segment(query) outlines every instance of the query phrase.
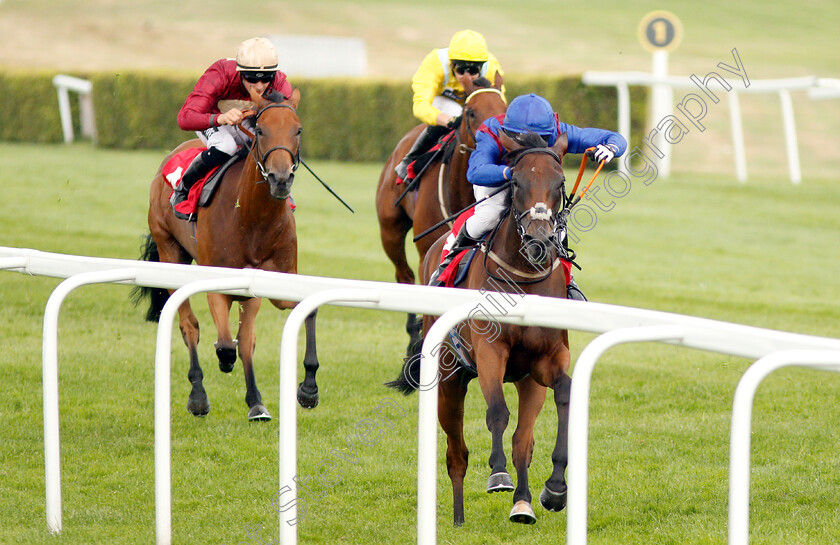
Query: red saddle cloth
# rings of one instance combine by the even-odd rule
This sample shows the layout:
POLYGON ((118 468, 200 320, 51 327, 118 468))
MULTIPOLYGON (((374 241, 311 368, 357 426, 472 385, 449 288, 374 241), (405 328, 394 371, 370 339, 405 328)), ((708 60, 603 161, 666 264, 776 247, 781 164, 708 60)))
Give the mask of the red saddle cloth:
MULTIPOLYGON (((184 173, 196 156, 202 152, 207 148, 189 148, 179 152, 170 159, 165 165, 162 171, 164 178, 173 190, 179 184, 184 173)), ((175 208, 178 212, 188 215, 195 213, 202 190, 206 181, 217 171, 219 167, 215 167, 209 171, 207 175, 193 185, 190 189, 188 199, 176 205, 175 208)))
MULTIPOLYGON (((459 264, 463 258, 469 251, 469 248, 460 252, 440 275, 439 280, 443 282, 446 287, 453 287, 457 274, 459 264)), ((454 222, 452 231, 448 237, 441 254, 441 263, 449 252, 449 248, 463 225, 474 213, 476 207, 473 207, 461 214, 454 222)))

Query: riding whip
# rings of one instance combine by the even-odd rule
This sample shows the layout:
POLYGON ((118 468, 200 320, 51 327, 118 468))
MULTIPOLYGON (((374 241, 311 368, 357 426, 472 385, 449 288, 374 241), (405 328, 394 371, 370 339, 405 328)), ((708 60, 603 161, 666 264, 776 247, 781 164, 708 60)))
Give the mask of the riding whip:
POLYGON ((313 176, 338 200, 348 209, 353 213, 355 213, 352 207, 348 204, 331 188, 305 163, 301 157, 300 161, 313 176))

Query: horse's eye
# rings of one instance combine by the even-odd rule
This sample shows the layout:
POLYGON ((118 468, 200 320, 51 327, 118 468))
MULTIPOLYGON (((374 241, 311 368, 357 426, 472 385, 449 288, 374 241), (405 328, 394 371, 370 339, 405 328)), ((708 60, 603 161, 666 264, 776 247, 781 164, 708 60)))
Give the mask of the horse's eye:
POLYGON ((263 135, 263 131, 262 131, 261 127, 257 126, 255 129, 255 134, 259 136, 263 135))
POLYGON ((298 128, 296 135, 299 136, 302 134, 302 128, 298 128))

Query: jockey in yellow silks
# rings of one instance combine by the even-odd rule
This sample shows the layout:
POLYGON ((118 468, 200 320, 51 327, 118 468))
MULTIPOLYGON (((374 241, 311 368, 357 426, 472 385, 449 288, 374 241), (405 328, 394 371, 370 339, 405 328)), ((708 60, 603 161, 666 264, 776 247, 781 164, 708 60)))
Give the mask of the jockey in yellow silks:
POLYGON ((434 145, 440 137, 458 126, 465 99, 465 87, 480 77, 486 78, 493 86, 504 93, 503 72, 496 57, 488 52, 484 37, 480 33, 470 30, 462 30, 454 34, 447 48, 432 50, 424 59, 412 79, 413 101, 413 115, 427 126, 415 142, 407 155, 394 170, 404 181, 408 175, 408 165, 434 145))

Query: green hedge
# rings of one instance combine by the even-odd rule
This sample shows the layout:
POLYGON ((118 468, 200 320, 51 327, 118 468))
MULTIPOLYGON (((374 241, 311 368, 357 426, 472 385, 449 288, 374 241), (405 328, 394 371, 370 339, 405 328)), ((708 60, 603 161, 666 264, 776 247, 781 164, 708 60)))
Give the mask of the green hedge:
MULTIPOLYGON (((417 123, 411 113, 411 94, 409 82, 366 79, 292 79, 293 84, 300 88, 302 97, 299 112, 304 125, 304 158, 383 162, 405 132, 417 123)), ((193 134, 179 130, 175 117, 199 74, 147 72, 73 74, 92 80, 99 146, 126 149, 172 149, 193 134)), ((45 143, 63 141, 55 88, 51 82, 53 74, 26 74, 0 71, 0 96, 4 97, 7 106, 0 111, 0 140, 45 143)), ((543 95, 554 105, 562 120, 583 127, 592 126, 616 130, 617 93, 614 88, 584 86, 578 77, 509 76, 506 83, 508 99, 530 91, 543 95)), ((642 88, 631 88, 631 130, 635 146, 642 133, 646 108, 646 91, 642 88)), ((71 95, 75 122, 78 126, 78 101, 71 95)))

